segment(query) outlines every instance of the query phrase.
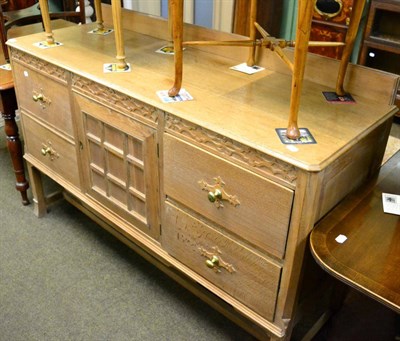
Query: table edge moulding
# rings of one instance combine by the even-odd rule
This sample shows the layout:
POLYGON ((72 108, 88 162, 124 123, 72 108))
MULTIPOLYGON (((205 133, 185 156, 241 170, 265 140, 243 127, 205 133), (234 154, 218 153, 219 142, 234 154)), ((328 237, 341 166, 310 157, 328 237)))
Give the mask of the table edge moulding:
MULTIPOLYGON (((329 287, 308 279, 325 275, 318 267, 309 269, 310 262, 307 256, 307 239, 315 224, 348 194, 374 175, 380 166, 396 108, 393 104, 395 92, 399 84, 399 76, 349 64, 344 85, 355 99, 353 104, 327 103, 321 92, 334 90, 340 61, 311 54, 307 55, 299 116, 302 127, 307 127, 316 143, 283 143, 275 130, 286 127, 291 95, 292 73, 273 51, 264 48, 257 52, 257 64, 266 69, 251 76, 229 68, 248 59, 248 48, 232 46, 187 46, 184 51, 185 89, 193 96, 193 100, 164 103, 156 93, 161 90, 168 91, 175 77, 174 56, 154 52, 171 43, 168 21, 122 9, 118 24, 124 40, 124 58, 130 65, 129 72, 104 72, 103 65, 115 62, 116 35, 87 33, 98 28, 98 22, 56 30, 53 37, 59 45, 43 49, 36 45, 45 38, 43 32, 8 41, 25 143, 25 152, 37 216, 44 216, 48 205, 47 194, 41 180, 42 172, 61 185, 65 198, 137 252, 211 305, 260 339, 289 339, 303 313, 304 302, 317 299, 317 292, 328 292, 329 287)), ((243 40, 247 38, 185 24, 184 35, 188 41, 243 40)), ((106 31, 117 27, 111 6, 102 4, 101 17, 106 31)), ((293 60, 293 49, 287 49, 287 58, 293 60)))

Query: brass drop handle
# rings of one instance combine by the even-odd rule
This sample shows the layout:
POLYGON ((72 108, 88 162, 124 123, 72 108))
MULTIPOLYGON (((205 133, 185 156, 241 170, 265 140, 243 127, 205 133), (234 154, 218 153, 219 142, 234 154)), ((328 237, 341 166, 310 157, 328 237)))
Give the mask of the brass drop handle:
POLYGON ((41 150, 42 155, 45 156, 48 154, 51 154, 52 152, 52 151, 51 147, 44 146, 41 150))
POLYGON ((240 201, 238 199, 236 195, 232 195, 227 193, 225 189, 224 190, 225 182, 218 175, 214 180, 214 184, 210 184, 203 180, 197 181, 201 189, 208 192, 208 198, 209 202, 214 203, 217 208, 223 208, 224 206, 223 201, 228 201, 231 205, 236 206, 240 205, 240 201))
POLYGON ((211 251, 206 249, 202 247, 198 248, 201 253, 201 257, 202 256, 206 258, 205 263, 206 266, 211 269, 216 273, 221 273, 224 268, 228 273, 232 274, 236 272, 235 268, 232 264, 228 263, 222 259, 222 253, 217 246, 213 246, 211 251))
POLYGON ((42 143, 41 154, 44 156, 49 155, 51 161, 52 161, 57 158, 59 158, 59 154, 56 151, 52 146, 52 142, 50 141, 46 141, 46 143, 42 143))
POLYGON ((216 266, 218 269, 219 265, 219 259, 218 257, 214 255, 211 259, 206 260, 206 266, 212 269, 214 269, 216 266))
POLYGON ((34 102, 35 100, 35 102, 42 101, 40 102, 44 101, 44 95, 40 93, 41 94, 35 95, 32 96, 34 102))
POLYGON ((46 105, 50 105, 51 104, 51 100, 42 93, 44 91, 41 88, 40 91, 42 92, 38 93, 35 90, 32 96, 32 98, 34 102, 38 102, 42 108, 43 109, 47 108, 46 107, 46 105))
POLYGON ((219 189, 215 189, 213 193, 213 191, 210 191, 208 194, 208 198, 211 203, 214 203, 218 198, 218 200, 222 200, 222 191, 219 189))

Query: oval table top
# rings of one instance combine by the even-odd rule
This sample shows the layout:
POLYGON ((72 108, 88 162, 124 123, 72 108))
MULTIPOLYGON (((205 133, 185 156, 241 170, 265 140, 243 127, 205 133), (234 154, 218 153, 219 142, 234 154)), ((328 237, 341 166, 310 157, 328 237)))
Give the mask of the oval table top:
MULTIPOLYGON (((311 234, 310 241, 311 252, 319 265, 330 274, 351 286, 363 292, 400 314, 400 215, 391 214, 383 212, 383 206, 382 193, 396 194, 400 196, 400 150, 389 161, 382 166, 379 174, 371 181, 348 197, 317 225, 311 234), (348 238, 341 244, 339 235, 348 238)), ((400 204, 400 200, 396 203, 400 204)))

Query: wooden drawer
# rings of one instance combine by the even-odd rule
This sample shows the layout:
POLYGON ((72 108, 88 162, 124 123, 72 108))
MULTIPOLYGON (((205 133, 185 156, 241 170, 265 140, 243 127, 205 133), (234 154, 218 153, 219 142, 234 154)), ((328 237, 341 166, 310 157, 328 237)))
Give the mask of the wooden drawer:
POLYGON ((284 256, 293 198, 293 191, 239 167, 165 133, 164 146, 164 178, 165 192, 167 196, 183 204, 208 218, 260 248, 280 258, 284 256), (232 195, 232 204, 227 200, 222 201, 224 207, 218 207, 217 201, 213 203, 208 200, 208 193, 211 187, 203 188, 205 183, 213 186, 218 176, 224 183, 224 189, 227 195, 232 195))
POLYGON ((166 219, 162 234, 162 239, 163 246, 171 255, 237 300, 244 304, 268 320, 272 321, 274 317, 275 306, 280 279, 281 267, 256 254, 181 210, 166 202, 166 219))
POLYGON ((29 112, 45 122, 53 128, 62 132, 71 137, 73 136, 73 132, 71 116, 71 109, 69 99, 69 93, 65 82, 61 80, 51 79, 47 76, 24 66, 14 61, 13 69, 20 108, 29 112))
POLYGON ((45 128, 41 123, 34 118, 23 112, 22 113, 22 117, 25 141, 25 152, 33 156, 40 162, 71 183, 78 187, 79 187, 79 177, 77 159, 75 147, 74 145, 61 137, 45 128))

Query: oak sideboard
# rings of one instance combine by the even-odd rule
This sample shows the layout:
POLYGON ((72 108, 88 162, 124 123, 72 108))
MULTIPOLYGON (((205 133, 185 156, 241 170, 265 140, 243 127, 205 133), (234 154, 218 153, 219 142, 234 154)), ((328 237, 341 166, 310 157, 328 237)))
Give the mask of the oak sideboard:
MULTIPOLYGON (((328 104, 321 92, 334 89, 338 64, 336 60, 309 55, 299 116, 300 126, 308 129, 317 143, 301 144, 283 144, 275 130, 286 126, 289 104, 291 77, 280 60, 267 51, 260 51, 259 63, 265 70, 251 76, 234 71, 229 68, 244 61, 247 50, 220 47, 189 48, 185 50, 185 88, 195 99, 185 102, 163 103, 155 92, 169 88, 173 79, 173 57, 154 52, 168 42, 167 23, 160 19, 124 10, 124 36, 127 60, 131 66, 131 72, 104 73, 103 65, 114 61, 114 35, 90 35, 91 24, 64 28, 54 31, 54 37, 63 45, 42 50, 33 44, 44 39, 41 33, 8 41, 22 123, 25 151, 37 216, 46 214, 47 201, 40 174, 45 174, 61 185, 66 199, 75 205, 143 256, 200 297, 259 338, 289 339, 294 326, 301 315, 301 290, 305 285, 307 239, 316 222, 348 194, 376 172, 382 159, 396 107, 392 105, 399 76, 351 65, 345 86, 357 102, 353 104, 328 104)), ((192 35, 229 35, 191 26, 185 30, 192 35)), ((105 23, 111 26, 109 6, 104 6, 105 23)))

